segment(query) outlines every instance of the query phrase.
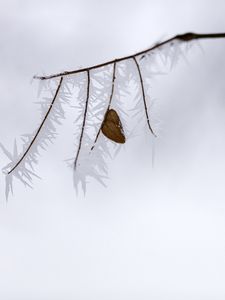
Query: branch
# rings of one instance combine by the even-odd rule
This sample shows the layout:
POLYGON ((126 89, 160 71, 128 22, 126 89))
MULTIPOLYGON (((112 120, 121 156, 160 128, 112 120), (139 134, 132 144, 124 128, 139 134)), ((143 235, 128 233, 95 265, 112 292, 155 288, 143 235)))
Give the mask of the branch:
POLYGON ((133 57, 133 59, 136 65, 139 75, 141 85, 142 93, 143 100, 145 109, 146 117, 148 125, 149 128, 153 135, 156 137, 156 135, 153 130, 150 124, 149 116, 148 114, 148 110, 147 106, 145 93, 143 80, 139 64, 138 63, 136 57, 133 57))
POLYGON ((81 132, 78 148, 76 156, 74 163, 74 169, 76 169, 77 162, 81 148, 82 140, 85 126, 87 113, 88 103, 89 99, 90 87, 90 71, 88 70, 86 70, 87 74, 87 92, 85 108, 83 122, 81 132))
POLYGON ((38 129, 35 135, 31 141, 31 142, 27 149, 24 153, 20 159, 16 164, 8 173, 8 174, 12 173, 23 160, 26 156, 32 146, 37 138, 41 130, 44 125, 45 121, 46 121, 51 110, 59 92, 63 79, 63 77, 61 77, 56 91, 52 101, 47 112, 38 129))
POLYGON ((93 145, 91 149, 91 152, 94 148, 98 138, 101 131, 101 129, 105 119, 105 117, 111 105, 112 100, 114 91, 115 83, 116 75, 115 77, 116 69, 116 61, 117 63, 116 59, 113 64, 113 70, 112 81, 112 85, 110 97, 109 103, 104 117, 103 122, 102 122, 97 134, 93 145))
POLYGON ((144 56, 148 53, 160 47, 177 39, 178 40, 185 41, 187 42, 192 40, 203 39, 204 39, 225 38, 225 33, 202 34, 193 33, 189 32, 191 33, 180 34, 182 35, 177 35, 171 38, 157 44, 145 50, 136 53, 132 55, 122 57, 99 64, 81 69, 74 70, 70 71, 66 71, 59 73, 46 76, 34 76, 34 79, 38 79, 43 80, 51 79, 57 77, 65 76, 73 74, 85 72, 102 67, 112 64, 116 61, 118 62, 133 58, 140 55, 144 56))

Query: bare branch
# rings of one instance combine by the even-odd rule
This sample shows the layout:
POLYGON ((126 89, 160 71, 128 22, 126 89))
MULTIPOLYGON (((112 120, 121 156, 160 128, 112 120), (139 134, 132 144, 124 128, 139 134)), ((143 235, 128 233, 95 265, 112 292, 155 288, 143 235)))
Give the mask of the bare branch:
MULTIPOLYGON (((208 39, 221 38, 225 38, 225 33, 202 34, 193 33, 189 32, 191 33, 180 34, 182 35, 177 35, 171 38, 157 44, 145 50, 136 53, 132 55, 126 56, 119 58, 116 59, 117 62, 123 61, 138 56, 142 55, 143 56, 148 53, 160 47, 177 39, 179 40, 188 42, 189 41, 199 39, 208 39)), ((34 76, 35 79, 45 80, 47 79, 51 79, 57 77, 65 76, 73 74, 85 72, 102 67, 112 64, 116 61, 115 60, 114 58, 113 60, 92 66, 81 69, 69 71, 66 71, 59 73, 46 76, 34 76)))
POLYGON ((88 104, 90 91, 90 72, 89 70, 85 71, 87 72, 87 92, 85 108, 83 120, 83 124, 82 125, 80 138, 77 152, 74 163, 74 169, 76 169, 77 163, 77 162, 81 148, 82 141, 83 137, 84 130, 86 121, 87 113, 88 104))
POLYGON ((137 61, 136 57, 133 57, 133 59, 137 68, 140 80, 141 87, 142 91, 142 95, 145 109, 146 117, 148 125, 149 128, 153 135, 156 137, 156 135, 153 130, 150 124, 150 122, 149 118, 147 105, 146 100, 144 85, 142 76, 140 67, 137 61))
POLYGON ((52 101, 47 112, 38 129, 35 135, 31 141, 27 149, 24 153, 20 159, 16 164, 8 173, 8 174, 12 173, 23 160, 24 159, 31 148, 39 134, 45 123, 45 121, 46 121, 56 99, 60 89, 63 79, 63 77, 61 77, 56 91, 52 101))
POLYGON ((113 96, 115 83, 116 75, 115 77, 116 71, 116 61, 117 63, 116 59, 113 64, 113 70, 112 81, 112 85, 110 97, 109 103, 104 117, 103 122, 102 122, 97 134, 93 145, 91 149, 91 152, 94 148, 98 138, 101 131, 102 125, 104 123, 105 117, 107 113, 110 108, 113 96))

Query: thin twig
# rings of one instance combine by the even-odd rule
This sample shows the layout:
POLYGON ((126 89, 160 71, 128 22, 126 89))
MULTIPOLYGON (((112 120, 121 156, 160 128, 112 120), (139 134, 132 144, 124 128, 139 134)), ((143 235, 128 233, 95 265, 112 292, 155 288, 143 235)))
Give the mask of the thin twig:
MULTIPOLYGON (((144 55, 160 47, 177 39, 183 41, 189 41, 199 39, 208 39, 221 38, 225 38, 225 33, 202 34, 193 33, 189 32, 191 33, 180 34, 182 35, 177 35, 171 38, 159 43, 147 49, 128 56, 124 56, 116 59, 117 62, 123 61, 137 56, 144 55)), ((69 75, 88 71, 102 67, 109 65, 113 63, 114 63, 115 59, 99 64, 81 69, 74 70, 70 71, 66 71, 59 73, 46 76, 34 76, 35 79, 45 80, 47 79, 51 79, 56 77, 65 76, 69 75)))
POLYGON ((111 91, 109 103, 104 117, 103 122, 102 122, 95 139, 93 146, 92 145, 91 151, 93 150, 98 139, 99 135, 101 131, 102 125, 104 123, 105 117, 107 113, 110 108, 113 96, 115 84, 116 75, 115 77, 116 71, 116 61, 117 63, 116 59, 113 64, 113 71, 112 80, 111 91))
POLYGON ((84 130, 86 121, 87 113, 88 104, 90 91, 90 72, 89 70, 85 71, 87 72, 87 92, 85 108, 84 112, 83 123, 82 125, 80 138, 77 152, 76 157, 74 163, 74 169, 76 169, 77 163, 77 162, 81 148, 82 141, 83 137, 84 130))
POLYGON ((35 135, 32 140, 27 149, 19 160, 16 164, 8 173, 8 174, 12 173, 23 160, 26 156, 30 149, 34 143, 40 132, 44 125, 45 121, 46 121, 51 110, 56 99, 62 83, 63 79, 63 77, 61 77, 56 91, 52 101, 47 112, 38 129, 35 135))
POLYGON ((144 104, 146 116, 147 121, 148 125, 149 128, 153 135, 156 137, 156 135, 153 130, 150 124, 150 122, 149 118, 147 105, 146 100, 144 85, 142 76, 140 67, 137 61, 136 57, 133 57, 133 59, 137 68, 140 80, 141 87, 142 91, 142 96, 144 104))

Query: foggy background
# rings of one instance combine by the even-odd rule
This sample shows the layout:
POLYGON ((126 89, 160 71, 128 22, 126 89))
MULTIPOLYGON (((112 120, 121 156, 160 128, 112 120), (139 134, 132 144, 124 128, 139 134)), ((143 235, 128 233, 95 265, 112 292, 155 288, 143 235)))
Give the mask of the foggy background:
MULTIPOLYGON (((14 195, 6 205, 4 195, 4 176, 0 174, 0 300, 59 300, 129 299, 178 300, 220 300, 225 299, 225 96, 225 40, 200 41, 202 49, 194 47, 187 56, 189 64, 182 61, 167 75, 157 76, 152 83, 152 97, 156 99, 157 117, 161 123, 159 136, 155 142, 155 165, 152 169, 151 141, 144 134, 128 142, 117 158, 109 164, 109 178, 106 189, 94 181, 90 181, 86 197, 76 194, 73 188, 71 172, 63 160, 70 157, 74 137, 68 134, 69 122, 59 129, 60 134, 55 143, 42 153, 37 170, 42 179, 34 181, 34 190, 25 189, 20 183, 14 182, 14 195)), ((40 122, 38 107, 33 102, 37 100, 37 82, 30 83, 34 74, 49 74, 65 70, 70 70, 95 64, 145 49, 157 41, 188 31, 203 33, 225 31, 225 2, 221 0, 156 1, 132 0, 108 1, 92 0, 50 1, 0 0, 0 140, 8 149, 12 149, 15 137, 21 148, 20 135, 32 132, 40 122)), ((2 168, 7 162, 6 157, 0 151, 0 164, 2 168)))

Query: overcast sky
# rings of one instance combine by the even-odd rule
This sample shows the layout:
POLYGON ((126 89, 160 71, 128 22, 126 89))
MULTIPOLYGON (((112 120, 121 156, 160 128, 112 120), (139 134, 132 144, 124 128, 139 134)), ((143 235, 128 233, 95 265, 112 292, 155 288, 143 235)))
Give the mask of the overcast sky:
MULTIPOLYGON (((66 129, 61 128, 59 137, 40 158, 38 172, 42 180, 35 180, 34 190, 28 190, 15 181, 14 190, 15 194, 6 205, 4 195, 4 176, 0 174, 0 299, 9 300, 98 300, 152 299, 157 300, 224 300, 225 296, 225 127, 225 55, 225 40, 203 41, 187 54, 188 64, 183 60, 168 74, 156 77, 152 82, 152 96, 156 102, 157 119, 160 123, 160 133, 155 142, 155 163, 152 169, 152 144, 145 133, 127 143, 116 159, 109 163, 109 178, 106 189, 93 181, 89 183, 86 197, 76 195, 72 183, 72 174, 63 160, 69 156, 73 142, 66 129)), ((108 1, 92 0, 56 1, 0 0, 0 141, 11 151, 15 137, 21 147, 20 134, 33 132, 39 122, 39 111, 34 103, 37 99, 37 82, 30 83, 34 74, 51 73, 87 66, 125 55, 131 54, 148 47, 155 42, 186 31, 207 32, 225 32, 225 4, 223 0, 166 0, 148 1, 120 0, 108 1)), ((4 166, 8 160, 0 151, 0 165, 4 166)))

